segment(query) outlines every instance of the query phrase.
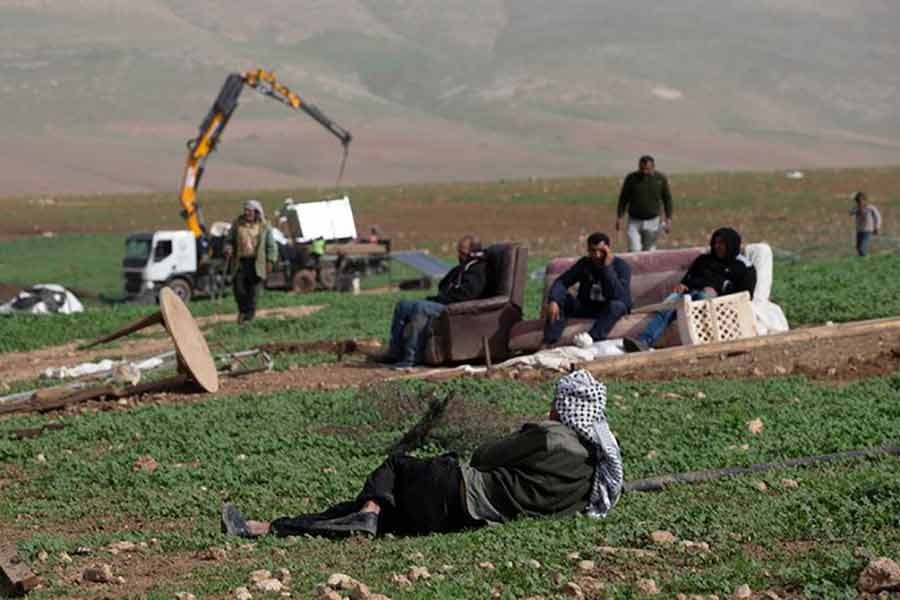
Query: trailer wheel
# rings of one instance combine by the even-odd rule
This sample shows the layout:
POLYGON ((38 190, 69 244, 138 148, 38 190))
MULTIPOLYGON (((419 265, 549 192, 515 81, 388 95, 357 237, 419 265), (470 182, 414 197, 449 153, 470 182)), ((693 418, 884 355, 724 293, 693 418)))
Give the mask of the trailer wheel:
POLYGON ((291 287, 292 291, 296 293, 308 293, 314 291, 316 288, 316 276, 315 271, 308 269, 302 269, 294 274, 292 278, 291 287))
POLYGON ((321 287, 327 290, 334 290, 337 281, 338 269, 334 263, 329 262, 327 263, 322 263, 319 269, 318 277, 321 287))
POLYGON ((192 289, 189 282, 182 278, 174 278, 166 283, 166 287, 169 287, 183 302, 188 303, 192 296, 192 289))

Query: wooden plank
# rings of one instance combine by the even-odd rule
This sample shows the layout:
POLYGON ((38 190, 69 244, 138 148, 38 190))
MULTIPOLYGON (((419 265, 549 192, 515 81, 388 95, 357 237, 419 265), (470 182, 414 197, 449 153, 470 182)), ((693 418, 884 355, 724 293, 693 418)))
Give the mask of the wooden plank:
POLYGON ((6 543, 0 546, 0 593, 18 595, 24 595, 37 586, 41 581, 40 577, 34 574, 26 563, 19 559, 15 545, 6 543))
POLYGON ((581 365, 585 369, 595 375, 612 374, 625 370, 647 366, 659 367, 672 363, 681 363, 692 358, 701 358, 723 354, 742 353, 759 348, 775 348, 785 345, 822 339, 834 339, 892 331, 900 331, 900 317, 889 318, 799 329, 783 333, 731 341, 689 346, 678 346, 661 350, 601 358, 581 365))

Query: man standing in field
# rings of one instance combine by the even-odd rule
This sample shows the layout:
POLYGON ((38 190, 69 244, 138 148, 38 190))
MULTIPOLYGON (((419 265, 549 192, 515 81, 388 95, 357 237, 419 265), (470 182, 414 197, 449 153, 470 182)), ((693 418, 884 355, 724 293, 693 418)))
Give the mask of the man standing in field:
POLYGON ((851 208, 850 215, 855 217, 856 229, 856 246, 859 257, 864 257, 868 255, 868 250, 872 235, 878 235, 880 231, 882 222, 880 213, 874 205, 868 203, 866 192, 858 191, 854 196, 855 207, 851 208))
POLYGON ((381 362, 392 363, 394 367, 399 369, 411 367, 420 362, 424 347, 424 333, 431 321, 445 312, 449 304, 482 298, 488 283, 487 264, 480 240, 475 235, 466 235, 457 242, 458 264, 438 284, 438 294, 423 300, 401 300, 395 307, 391 326, 389 348, 386 354, 377 359, 381 362))
POLYGON ((617 209, 616 231, 620 231, 622 219, 627 208, 628 216, 627 236, 629 252, 650 251, 655 250, 661 224, 666 231, 670 229, 672 212, 672 201, 667 178, 661 173, 655 170, 655 161, 652 156, 646 155, 639 158, 639 169, 627 175, 621 189, 617 209), (665 215, 661 222, 660 213, 662 209, 665 215))
POLYGON ((614 255, 607 234, 596 232, 587 237, 587 254, 556 279, 550 289, 547 307, 547 319, 544 331, 544 343, 550 345, 558 341, 563 332, 567 318, 584 318, 597 319, 589 333, 594 341, 605 340, 616 322, 631 310, 632 302, 630 291, 631 269, 625 261, 614 255), (576 282, 578 286, 577 297, 567 292, 576 282))
POLYGON ((233 278, 233 289, 238 308, 238 324, 249 322, 254 318, 260 286, 270 271, 278 256, 277 246, 270 227, 264 216, 262 205, 257 200, 249 200, 244 203, 243 212, 233 223, 225 243, 224 250, 226 258, 230 260, 230 272, 233 278))

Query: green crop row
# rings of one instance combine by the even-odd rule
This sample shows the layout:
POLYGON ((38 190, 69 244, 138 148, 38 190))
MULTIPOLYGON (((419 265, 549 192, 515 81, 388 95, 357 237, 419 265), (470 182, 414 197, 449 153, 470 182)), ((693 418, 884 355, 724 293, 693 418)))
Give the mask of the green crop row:
MULTIPOLYGON (((0 464, 9 475, 0 498, 0 521, 23 533, 40 524, 19 546, 30 557, 42 549, 52 554, 81 545, 96 548, 115 540, 161 541, 147 552, 164 556, 228 543, 218 532, 217 512, 220 501, 230 498, 252 516, 263 518, 321 509, 331 502, 353 496, 367 473, 380 462, 386 449, 424 411, 427 397, 453 395, 450 403, 464 403, 465 411, 453 411, 421 453, 470 452, 476 439, 498 435, 515 423, 539 418, 547 409, 553 386, 464 379, 440 384, 412 383, 380 390, 246 394, 187 405, 157 405, 126 411, 62 417, 66 427, 33 440, 9 441, 3 432, 44 422, 43 417, 20 417, 0 423, 0 464), (161 465, 154 473, 132 471, 135 459, 149 454, 161 465)), ((195 566, 153 586, 155 598, 186 589, 200 595, 225 596, 255 568, 288 567, 294 575, 294 589, 306 593, 333 571, 345 572, 396 598, 484 597, 499 585, 505 598, 554 593, 556 573, 568 578, 577 574, 570 552, 600 563, 612 597, 631 597, 637 577, 654 577, 667 597, 679 592, 727 595, 740 583, 756 589, 776 589, 811 598, 852 597, 856 576, 866 561, 853 549, 896 556, 900 549, 900 458, 884 458, 825 466, 775 471, 650 494, 628 493, 607 519, 522 520, 506 526, 457 534, 353 544, 316 539, 263 540, 236 562, 195 566), (653 548, 647 536, 656 529, 667 529, 680 538, 709 543, 711 552, 692 555, 675 548, 653 548), (412 563, 425 565, 436 575, 444 564, 454 568, 442 578, 404 589, 391 581, 391 574, 405 571, 412 563), (596 545, 649 548, 657 558, 610 557, 595 550, 596 545), (489 560, 496 569, 478 567, 489 560)), ((620 441, 628 479, 692 470, 749 464, 893 443, 900 428, 900 375, 823 388, 801 378, 738 382, 711 381, 658 384, 609 383, 609 420, 620 441), (761 418, 763 431, 753 435, 746 424, 761 418)), ((52 574, 46 589, 33 594, 37 598, 78 596, 82 591, 52 574)))

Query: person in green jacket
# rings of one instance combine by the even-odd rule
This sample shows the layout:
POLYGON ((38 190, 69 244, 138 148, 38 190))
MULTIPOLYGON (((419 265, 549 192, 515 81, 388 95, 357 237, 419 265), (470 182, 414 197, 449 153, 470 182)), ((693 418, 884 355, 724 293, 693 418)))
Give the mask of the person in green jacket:
POLYGON ((646 155, 639 158, 639 169, 629 174, 625 179, 621 189, 617 208, 616 231, 620 231, 622 219, 627 209, 628 217, 627 231, 629 252, 650 251, 655 250, 660 228, 668 232, 671 226, 672 210, 672 199, 667 178, 655 169, 655 161, 652 156, 646 155), (665 216, 660 218, 663 211, 665 216))
POLYGON ((557 383, 550 412, 544 421, 524 425, 517 433, 479 447, 466 464, 450 453, 426 460, 399 454, 391 456, 369 475, 359 495, 352 501, 339 503, 323 512, 276 519, 270 522, 246 520, 233 504, 222 505, 222 531, 245 538, 271 534, 281 537, 306 534, 339 537, 357 534, 382 535, 386 534, 415 535, 456 531, 473 527, 504 523, 520 516, 570 515, 582 511, 593 517, 604 517, 614 507, 622 491, 623 475, 619 446, 605 418, 606 387, 583 369, 562 377, 557 383))
POLYGON ((257 200, 249 200, 244 203, 242 214, 233 222, 224 246, 225 257, 230 261, 230 272, 233 282, 233 289, 238 308, 238 324, 249 322, 254 318, 259 289, 277 259, 278 252, 271 228, 266 220, 262 206, 257 200))

